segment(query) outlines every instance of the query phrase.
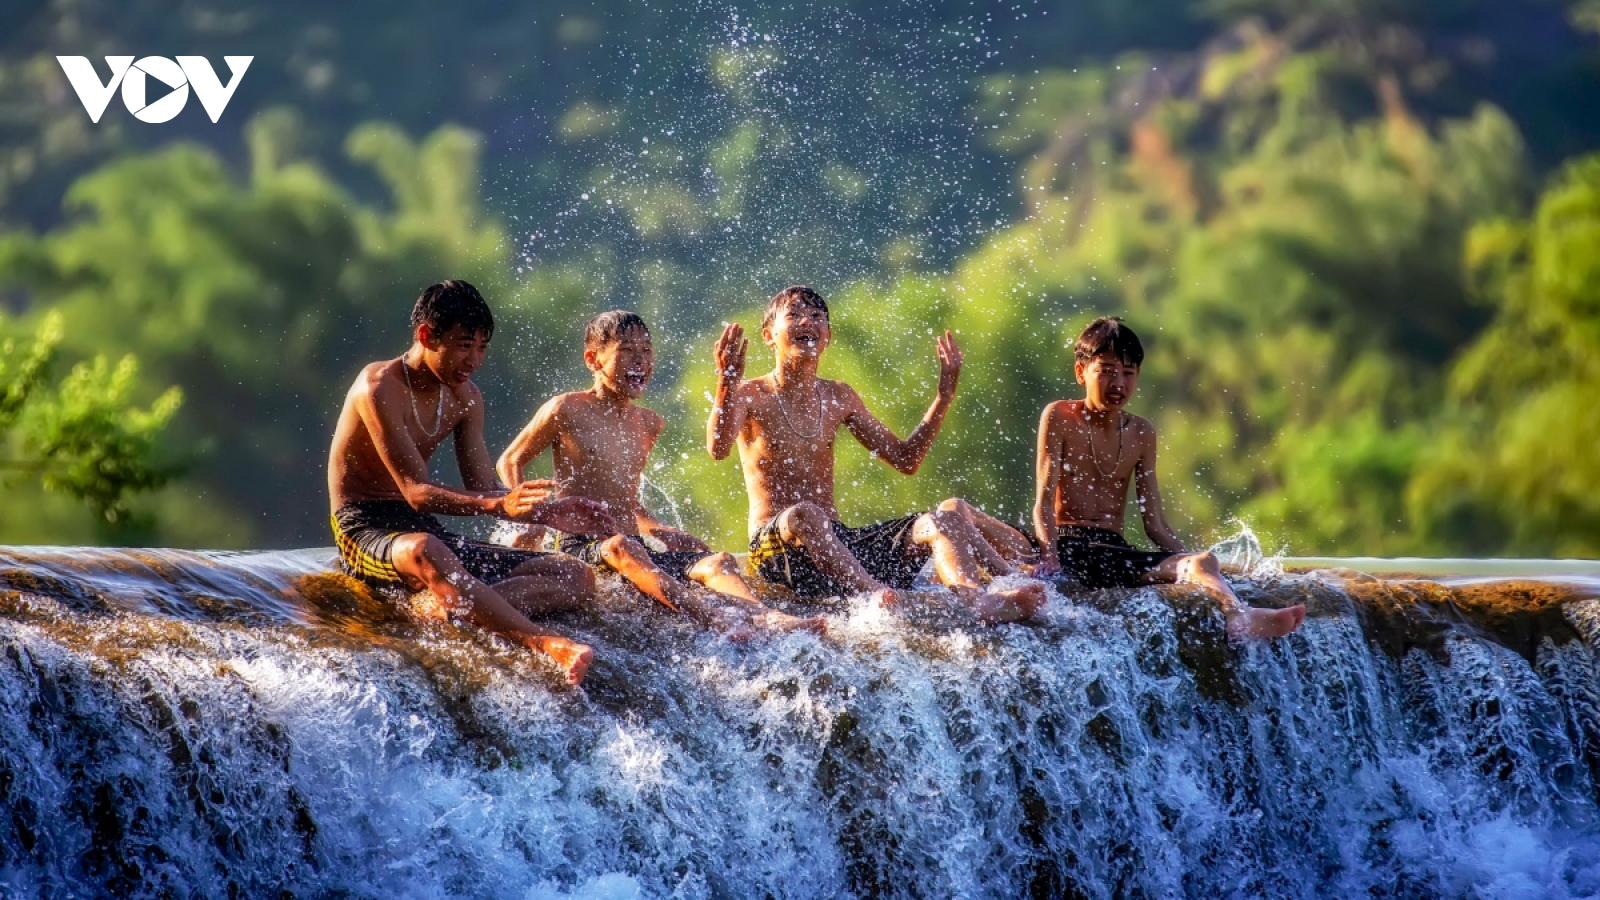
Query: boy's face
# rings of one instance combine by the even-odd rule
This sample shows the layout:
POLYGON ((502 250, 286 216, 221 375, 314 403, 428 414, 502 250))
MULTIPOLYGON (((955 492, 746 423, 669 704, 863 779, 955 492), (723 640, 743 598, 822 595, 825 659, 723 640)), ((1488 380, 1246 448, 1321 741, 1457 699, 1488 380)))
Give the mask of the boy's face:
POLYGON ((780 360, 789 358, 818 359, 831 339, 831 330, 827 316, 821 308, 805 303, 790 303, 781 309, 770 325, 763 330, 763 338, 775 351, 780 360))
POLYGON ((633 400, 642 396, 653 373, 654 356, 651 336, 644 329, 635 327, 624 331, 617 340, 604 343, 597 349, 584 351, 585 364, 594 375, 597 383, 608 390, 633 400))
POLYGON ((1078 382, 1086 387, 1086 401, 1091 408, 1120 411, 1132 397, 1137 387, 1139 367, 1109 354, 1102 354, 1087 362, 1075 361, 1075 373, 1078 382))
POLYGON ((430 325, 418 325, 415 338, 424 348, 424 363, 439 380, 448 385, 461 385, 467 382, 484 361, 489 344, 489 335, 480 331, 472 331, 461 325, 454 325, 440 333, 434 333, 430 325))

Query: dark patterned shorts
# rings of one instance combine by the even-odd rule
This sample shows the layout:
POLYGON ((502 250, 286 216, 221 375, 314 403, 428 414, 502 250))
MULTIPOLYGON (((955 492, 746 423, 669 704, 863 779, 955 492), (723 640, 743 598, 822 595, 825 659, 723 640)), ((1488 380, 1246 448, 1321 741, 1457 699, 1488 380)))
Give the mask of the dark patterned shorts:
POLYGON ((1057 542, 1057 552, 1063 572, 1090 588, 1119 587, 1135 587, 1146 583, 1145 576, 1176 553, 1168 551, 1142 551, 1129 544, 1122 534, 1111 530, 1084 526, 1061 526, 1057 542))
MULTIPOLYGON (((557 533, 555 539, 555 548, 560 552, 574 557, 602 571, 614 571, 604 559, 600 546, 607 538, 603 536, 576 536, 557 533)), ((655 550, 645 545, 645 550, 652 563, 665 574, 681 581, 687 581, 689 572, 699 561, 712 554, 707 552, 689 551, 676 552, 655 550)))
POLYGON ((540 551, 514 549, 472 540, 450 532, 433 516, 417 511, 404 501, 361 501, 344 505, 332 516, 332 527, 342 563, 351 574, 369 581, 385 584, 404 584, 404 580, 393 564, 393 544, 405 534, 426 533, 436 537, 448 547, 472 576, 489 585, 506 580, 514 570, 527 561, 548 555, 540 551))
MULTIPOLYGON (((836 521, 832 523, 834 534, 874 578, 896 589, 908 589, 932 551, 927 547, 912 541, 913 526, 921 514, 913 514, 901 518, 856 528, 847 527, 836 521)), ((845 595, 851 591, 818 570, 805 547, 784 542, 776 516, 758 529, 750 544, 749 571, 754 575, 789 588, 806 599, 845 595)))

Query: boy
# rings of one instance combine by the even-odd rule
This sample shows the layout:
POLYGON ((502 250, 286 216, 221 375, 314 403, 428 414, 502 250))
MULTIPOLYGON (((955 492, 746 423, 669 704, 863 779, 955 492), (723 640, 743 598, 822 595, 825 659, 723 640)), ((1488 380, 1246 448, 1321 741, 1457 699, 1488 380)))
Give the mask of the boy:
POLYGON ((1033 523, 1044 554, 1036 575, 1068 573, 1090 588, 1178 582, 1197 585, 1220 600, 1230 636, 1272 638, 1289 634, 1304 621, 1304 605, 1278 610, 1245 607, 1222 577, 1214 553, 1188 553, 1164 519, 1156 472, 1156 434, 1150 422, 1123 410, 1135 391, 1144 352, 1137 335, 1117 317, 1100 317, 1089 324, 1076 340, 1074 372, 1087 393, 1083 401, 1055 401, 1046 407, 1041 418, 1037 454, 1037 488, 1033 523), (1124 509, 1130 481, 1134 481, 1146 535, 1162 550, 1151 553, 1135 549, 1123 538, 1124 509))
POLYGON ((684 582, 693 581, 726 596, 754 625, 779 630, 802 628, 822 632, 823 618, 801 619, 768 609, 755 598, 731 554, 714 552, 697 538, 653 519, 638 501, 640 480, 649 453, 664 428, 664 419, 653 411, 632 403, 643 395, 653 371, 653 346, 647 324, 636 313, 612 310, 587 323, 583 359, 595 379, 592 390, 559 395, 546 403, 500 457, 496 468, 504 484, 520 483, 525 466, 551 446, 559 496, 587 497, 614 512, 622 533, 605 536, 561 536, 557 548, 598 568, 612 569, 653 599, 674 610, 684 609, 700 621, 720 626, 732 625, 723 614, 701 602, 684 582), (666 553, 646 548, 639 535, 648 535, 666 546, 666 553))
POLYGON ((498 486, 483 437, 484 411, 482 396, 470 378, 483 361, 495 325, 487 304, 472 284, 447 280, 424 290, 412 310, 413 346, 400 358, 366 365, 348 392, 330 449, 328 472, 333 531, 342 561, 351 572, 367 580, 429 590, 446 611, 552 657, 572 685, 580 684, 593 658, 593 649, 536 627, 526 616, 575 608, 593 596, 595 579, 587 567, 563 556, 496 547, 450 534, 432 514, 489 516, 568 528, 614 530, 609 514, 595 502, 552 498, 549 482, 520 482, 508 492, 498 486), (464 490, 430 482, 427 460, 452 435, 464 490))
POLYGON ((1045 598, 1042 583, 1006 590, 984 590, 982 575, 1002 576, 1014 573, 1007 555, 1016 560, 1030 551, 1023 535, 956 498, 943 502, 936 510, 862 528, 840 525, 834 501, 834 439, 841 426, 872 453, 903 474, 913 475, 928 454, 955 393, 962 357, 949 331, 935 342, 941 373, 935 400, 915 430, 903 441, 868 411, 858 394, 847 384, 817 377, 819 361, 831 338, 828 305, 809 287, 793 286, 772 298, 762 320, 762 338, 775 352, 776 364, 771 374, 742 381, 747 344, 738 325, 728 325, 716 344, 717 390, 708 425, 708 450, 719 461, 737 443, 749 499, 750 565, 755 572, 808 598, 866 591, 887 605, 895 602, 897 590, 908 589, 924 561, 932 555, 938 579, 965 600, 986 623, 1013 621, 1032 617, 1045 598))

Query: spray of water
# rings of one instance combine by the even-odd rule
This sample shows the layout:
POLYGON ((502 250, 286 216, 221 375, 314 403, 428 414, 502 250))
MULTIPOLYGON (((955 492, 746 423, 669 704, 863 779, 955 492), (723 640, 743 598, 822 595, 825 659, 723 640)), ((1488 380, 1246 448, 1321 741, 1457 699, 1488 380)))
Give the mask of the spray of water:
POLYGON ((1054 596, 1043 624, 980 628, 936 593, 902 616, 847 601, 834 610, 830 638, 793 635, 735 647, 611 584, 593 609, 551 623, 596 645, 600 659, 581 691, 562 690, 537 660, 471 630, 410 624, 323 568, 327 554, 137 558, 81 551, 49 557, 10 554, 0 636, 0 883, 7 896, 192 896, 647 897, 1588 897, 1600 889, 1595 773, 1600 770, 1599 600, 1522 582, 1465 588, 1305 574, 1244 584, 1255 603, 1308 602, 1313 616, 1287 641, 1229 646, 1215 607, 1179 588, 1054 596), (1516 627, 1476 613, 1501 604, 1532 612, 1516 627))

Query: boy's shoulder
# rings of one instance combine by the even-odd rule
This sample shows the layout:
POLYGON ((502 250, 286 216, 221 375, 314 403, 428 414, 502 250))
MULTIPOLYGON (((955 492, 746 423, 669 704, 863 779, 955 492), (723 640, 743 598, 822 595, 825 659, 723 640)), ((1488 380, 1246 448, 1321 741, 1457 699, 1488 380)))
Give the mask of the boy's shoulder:
POLYGON ((370 363, 363 367, 352 385, 352 390, 370 394, 374 392, 385 382, 398 382, 399 380, 395 366, 396 360, 378 360, 370 363))
MULTIPOLYGON (((1048 403, 1043 410, 1042 416, 1047 419, 1055 419, 1077 424, 1084 423, 1084 401, 1075 399, 1060 399, 1048 403)), ((1155 431, 1153 424, 1143 417, 1124 411, 1125 426, 1137 434, 1146 435, 1154 435, 1155 431)))
POLYGON ((572 391, 557 394, 550 397, 543 406, 544 410, 553 413, 586 411, 593 408, 596 400, 588 391, 572 391))
MULTIPOLYGON (((820 391, 830 404, 839 404, 859 399, 859 394, 849 383, 842 380, 818 377, 816 382, 820 391)), ((776 391, 776 386, 770 374, 742 381, 737 390, 746 402, 774 396, 776 391)))
MULTIPOLYGON (((571 424, 574 418, 596 413, 600 408, 600 402, 590 391, 573 391, 552 396, 540 411, 543 415, 555 417, 559 428, 564 418, 567 424, 571 424)), ((630 419, 653 429, 664 427, 664 419, 660 414, 653 410, 635 403, 630 403, 628 415, 630 419)))

